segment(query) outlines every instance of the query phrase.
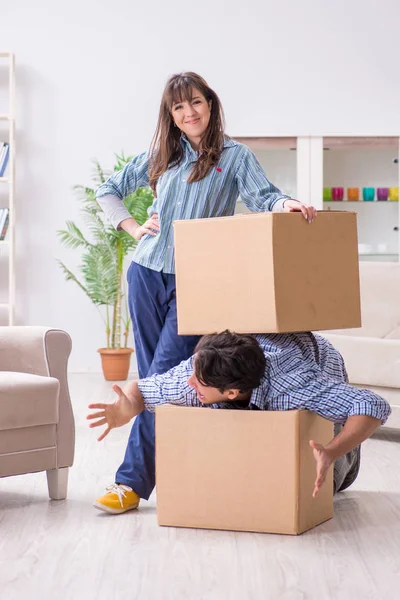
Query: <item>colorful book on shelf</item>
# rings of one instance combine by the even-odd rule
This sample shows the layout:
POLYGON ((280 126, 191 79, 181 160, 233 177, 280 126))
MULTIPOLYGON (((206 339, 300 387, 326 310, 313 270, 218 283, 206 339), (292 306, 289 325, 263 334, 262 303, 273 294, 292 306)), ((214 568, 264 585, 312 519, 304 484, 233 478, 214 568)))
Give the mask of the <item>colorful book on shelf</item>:
POLYGON ((3 177, 5 171, 8 163, 9 155, 9 145, 7 142, 3 142, 2 146, 0 150, 0 177, 3 177))
POLYGON ((0 236, 0 241, 4 241, 6 236, 9 224, 9 214, 7 214, 6 219, 2 232, 0 236))
POLYGON ((5 156, 6 147, 6 143, 4 142, 0 142, 0 165, 2 162, 4 154, 5 156))
POLYGON ((9 209, 7 208, 1 208, 0 211, 0 241, 4 240, 7 232, 9 221, 9 209))

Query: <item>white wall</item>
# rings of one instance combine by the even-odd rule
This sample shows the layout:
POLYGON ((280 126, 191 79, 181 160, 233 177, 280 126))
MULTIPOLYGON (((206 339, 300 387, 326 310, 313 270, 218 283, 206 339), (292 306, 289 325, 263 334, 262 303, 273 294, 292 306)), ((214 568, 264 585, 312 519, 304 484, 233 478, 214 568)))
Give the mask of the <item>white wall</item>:
MULTIPOLYGON (((154 1, 149 2, 90 0, 72 0, 62 4, 47 0, 14 0, 2 8, 0 23, 0 49, 16 53, 18 85, 17 236, 17 319, 20 324, 46 324, 64 328, 72 334, 74 347, 69 368, 74 371, 100 370, 96 349, 105 343, 98 314, 81 292, 65 280, 54 259, 58 256, 73 266, 78 262, 76 254, 61 248, 55 233, 69 219, 78 219, 78 206, 71 189, 77 183, 90 183, 91 159, 97 157, 105 167, 112 167, 113 152, 139 153, 149 145, 157 114, 161 91, 168 75, 181 70, 199 71, 219 93, 226 111, 228 130, 232 135, 315 134, 399 134, 400 81, 398 76, 400 7, 397 0, 376 1, 266 0, 230 3, 206 0, 200 3, 154 1)), ((4 189, 0 201, 5 204, 4 189)))

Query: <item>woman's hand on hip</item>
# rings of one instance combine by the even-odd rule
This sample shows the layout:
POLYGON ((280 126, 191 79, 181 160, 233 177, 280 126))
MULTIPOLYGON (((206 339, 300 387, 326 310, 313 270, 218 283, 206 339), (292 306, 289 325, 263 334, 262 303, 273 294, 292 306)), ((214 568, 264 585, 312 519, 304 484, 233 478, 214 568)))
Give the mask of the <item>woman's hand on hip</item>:
POLYGON ((148 234, 152 236, 156 236, 159 232, 160 228, 159 225, 158 214, 154 213, 143 225, 137 227, 133 232, 132 237, 138 241, 144 236, 142 235, 148 234))
POLYGON ((306 220, 310 223, 316 218, 317 214, 317 210, 312 206, 306 205, 297 200, 289 199, 284 201, 283 212, 301 212, 306 220))

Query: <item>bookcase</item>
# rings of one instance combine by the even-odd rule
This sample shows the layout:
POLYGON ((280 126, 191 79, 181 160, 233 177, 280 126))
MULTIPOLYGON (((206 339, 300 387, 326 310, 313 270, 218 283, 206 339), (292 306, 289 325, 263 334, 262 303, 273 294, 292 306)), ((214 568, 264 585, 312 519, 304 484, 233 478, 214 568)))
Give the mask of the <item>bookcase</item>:
POLYGON ((15 58, 12 52, 0 52, 0 80, 1 84, 0 97, 0 142, 5 142, 9 144, 9 150, 7 167, 4 173, 0 178, 0 208, 8 208, 8 227, 5 239, 0 241, 0 325, 6 324, 13 325, 15 320, 15 86, 15 58))
MULTIPOLYGON (((237 140, 249 146, 254 152, 271 181, 285 193, 315 207, 319 210, 331 210, 349 211, 357 213, 359 259, 363 261, 392 262, 400 262, 400 204, 399 200, 400 178, 400 138, 398 130, 394 130, 392 135, 339 136, 245 137, 232 136, 237 140), (341 191, 341 196, 337 197, 332 196, 334 190, 341 191)), ((236 212, 248 212, 243 202, 239 201, 236 212)))

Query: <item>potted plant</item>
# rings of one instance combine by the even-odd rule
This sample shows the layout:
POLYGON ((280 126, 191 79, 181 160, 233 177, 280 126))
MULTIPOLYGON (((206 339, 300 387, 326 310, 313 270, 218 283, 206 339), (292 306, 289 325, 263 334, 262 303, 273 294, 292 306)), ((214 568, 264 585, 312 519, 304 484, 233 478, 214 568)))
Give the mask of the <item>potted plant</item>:
MULTIPOLYGON (((137 241, 124 231, 116 231, 113 226, 105 222, 103 212, 95 197, 95 189, 107 180, 107 176, 97 161, 95 161, 94 188, 78 185, 74 187, 82 204, 81 212, 88 231, 89 237, 72 221, 67 221, 65 230, 61 230, 57 233, 65 247, 82 250, 81 264, 79 268, 81 277, 76 276, 63 262, 58 261, 68 281, 73 281, 80 287, 99 310, 105 326, 106 346, 98 350, 101 355, 103 372, 106 380, 125 380, 128 375, 132 348, 127 348, 130 325, 130 320, 124 288, 124 258, 137 246, 137 241)), ((139 188, 136 192, 125 198, 124 202, 128 211, 139 224, 143 224, 147 219, 147 210, 153 201, 153 194, 149 188, 139 188)), ((115 171, 121 170, 132 158, 122 155, 116 155, 115 171)))

